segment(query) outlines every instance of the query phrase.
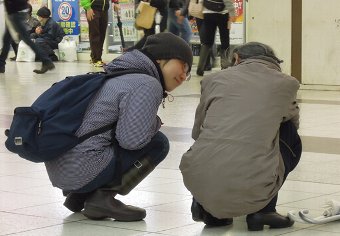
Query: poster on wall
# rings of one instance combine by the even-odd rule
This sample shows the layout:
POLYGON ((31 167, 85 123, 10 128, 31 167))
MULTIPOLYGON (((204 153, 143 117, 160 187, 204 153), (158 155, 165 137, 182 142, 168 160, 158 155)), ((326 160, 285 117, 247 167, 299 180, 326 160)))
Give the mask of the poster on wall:
POLYGON ((79 22, 79 5, 78 0, 53 0, 52 3, 52 16, 55 21, 62 27, 66 35, 79 35, 80 31, 79 22))
MULTIPOLYGON (((122 22, 122 27, 124 39, 126 41, 137 41, 137 31, 134 25, 135 19, 135 7, 134 0, 119 0, 120 10, 118 14, 119 14, 121 22, 122 22)), ((119 29, 117 25, 117 13, 113 10, 112 9, 113 19, 113 38, 114 42, 119 42, 121 41, 119 31, 119 29)))
POLYGON ((234 0, 234 3, 236 15, 236 20, 235 22, 231 24, 230 35, 230 44, 235 45, 244 43, 244 0, 234 0))
POLYGON ((87 20, 86 13, 85 9, 81 8, 80 9, 80 40, 83 42, 89 42, 89 28, 87 20))
POLYGON ((190 26, 192 30, 192 36, 190 41, 192 42, 190 43, 200 43, 199 34, 197 25, 196 20, 195 18, 191 18, 189 21, 190 26))

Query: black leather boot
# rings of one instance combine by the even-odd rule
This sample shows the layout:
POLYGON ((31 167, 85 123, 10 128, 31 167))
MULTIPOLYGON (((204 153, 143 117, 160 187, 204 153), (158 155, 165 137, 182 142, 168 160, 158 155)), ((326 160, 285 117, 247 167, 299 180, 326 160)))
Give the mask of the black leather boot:
POLYGON ((141 220, 146 217, 146 212, 144 209, 132 206, 128 206, 124 204, 118 200, 113 197, 117 194, 126 195, 134 188, 149 174, 155 169, 155 165, 152 162, 150 156, 146 156, 135 162, 133 166, 122 175, 121 185, 117 185, 114 181, 112 184, 108 184, 97 190, 91 196, 86 199, 83 214, 87 217, 91 219, 98 220, 106 218, 113 218, 119 221, 136 221, 141 220))
POLYGON ((233 223, 233 218, 226 218, 220 219, 213 216, 211 214, 204 210, 202 206, 193 198, 193 201, 191 206, 192 218, 194 221, 199 222, 203 222, 208 226, 214 227, 223 226, 229 225, 233 223))
POLYGON ((210 53, 210 47, 206 45, 201 45, 200 51, 199 62, 198 62, 196 74, 199 76, 203 76, 204 75, 204 71, 206 64, 207 61, 209 57, 210 53))
POLYGON ((32 71, 36 73, 38 74, 42 74, 48 71, 49 70, 53 70, 55 68, 55 64, 54 66, 53 62, 49 61, 50 62, 44 62, 43 61, 42 66, 40 70, 36 69, 32 71))
POLYGON ((82 213, 88 218, 94 220, 101 220, 107 218, 112 218, 118 221, 130 222, 131 221, 138 221, 144 219, 146 215, 146 211, 144 209, 132 206, 126 205, 113 197, 117 194, 115 192, 106 190, 98 189, 85 201, 84 211, 82 213))
POLYGON ((127 171, 122 175, 121 185, 112 184, 108 184, 102 188, 105 189, 113 191, 121 195, 126 195, 134 188, 148 175, 155 169, 155 165, 151 161, 150 157, 146 156, 135 162, 133 166, 127 171))
POLYGON ((231 66, 231 64, 229 60, 229 48, 227 49, 221 49, 220 55, 221 65, 221 70, 225 69, 231 66))
POLYGON ((266 225, 270 226, 270 228, 285 228, 290 227, 295 223, 290 218, 282 216, 276 212, 260 212, 256 213, 247 215, 246 219, 249 231, 258 231, 263 230, 265 224, 266 225))
POLYGON ((208 56, 204 70, 205 71, 211 71, 214 66, 215 60, 213 53, 213 51, 211 47, 210 49, 209 56, 208 56))

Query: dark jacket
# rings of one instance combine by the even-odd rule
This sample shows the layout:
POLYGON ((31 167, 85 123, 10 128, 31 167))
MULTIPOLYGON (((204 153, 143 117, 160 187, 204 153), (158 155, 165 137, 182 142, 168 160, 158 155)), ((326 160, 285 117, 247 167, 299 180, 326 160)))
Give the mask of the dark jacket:
POLYGON ((169 3, 169 8, 171 9, 178 10, 185 6, 185 2, 187 1, 184 0, 170 0, 169 3))
POLYGON ((36 39, 41 38, 45 40, 53 49, 57 49, 58 47, 58 45, 62 40, 65 35, 64 31, 63 30, 60 25, 55 22, 52 18, 49 18, 49 19, 44 26, 42 26, 43 31, 42 32, 41 34, 37 34, 35 33, 31 34, 31 38, 36 39))
POLYGON ((181 15, 183 16, 187 16, 188 14, 188 9, 190 0, 170 0, 169 4, 169 8, 170 8, 176 11, 177 10, 181 10, 181 15))
POLYGON ((162 13, 167 10, 167 0, 151 0, 150 3, 150 5, 156 8, 157 8, 157 10, 161 13, 159 14, 163 15, 162 13))
POLYGON ((26 9, 28 8, 28 4, 27 0, 4 0, 5 8, 8 14, 13 14, 26 9))

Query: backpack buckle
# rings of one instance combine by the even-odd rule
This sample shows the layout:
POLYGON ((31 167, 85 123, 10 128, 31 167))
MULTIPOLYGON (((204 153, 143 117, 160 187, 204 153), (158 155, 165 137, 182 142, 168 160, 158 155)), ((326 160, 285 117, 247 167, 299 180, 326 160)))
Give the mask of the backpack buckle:
POLYGON ((139 169, 140 168, 144 165, 139 161, 137 160, 134 164, 135 167, 139 169))
POLYGON ((22 139, 22 137, 15 137, 14 140, 14 144, 18 146, 23 144, 22 139))

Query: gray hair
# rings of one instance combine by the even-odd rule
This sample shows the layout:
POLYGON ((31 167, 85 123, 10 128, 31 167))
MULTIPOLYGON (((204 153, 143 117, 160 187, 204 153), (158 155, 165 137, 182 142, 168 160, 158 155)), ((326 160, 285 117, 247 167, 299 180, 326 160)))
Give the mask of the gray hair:
POLYGON ((245 44, 235 47, 231 56, 235 53, 239 56, 241 60, 244 59, 255 57, 268 57, 272 59, 277 63, 279 64, 283 62, 283 61, 277 58, 275 54, 273 49, 269 46, 258 42, 250 42, 245 44))

